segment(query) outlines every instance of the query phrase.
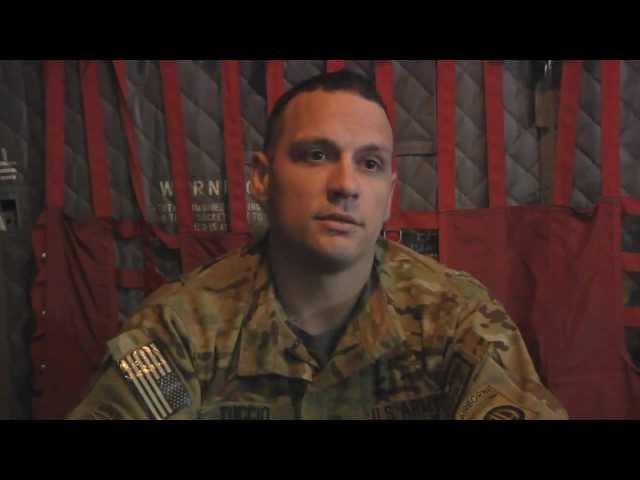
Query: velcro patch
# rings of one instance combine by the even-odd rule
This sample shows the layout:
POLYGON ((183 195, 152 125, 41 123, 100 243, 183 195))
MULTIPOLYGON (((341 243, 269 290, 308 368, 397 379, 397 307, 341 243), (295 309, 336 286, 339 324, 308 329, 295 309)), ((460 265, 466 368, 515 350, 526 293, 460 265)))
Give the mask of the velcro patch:
POLYGON ((126 379, 155 419, 160 420, 167 418, 175 412, 190 405, 191 399, 188 391, 177 374, 171 367, 155 344, 153 342, 131 351, 118 361, 118 366, 126 379))
POLYGON ((269 403, 221 401, 223 402, 217 402, 203 409, 200 413, 199 419, 214 420, 268 420, 272 419, 272 407, 269 403))
POLYGON ((375 407, 366 413, 366 418, 372 420, 424 420, 437 419, 439 416, 439 410, 440 394, 434 394, 432 395, 386 403, 382 403, 375 405, 375 407))
POLYGON ((446 397, 443 414, 447 418, 451 418, 457 409, 468 386, 471 380, 475 365, 464 355, 460 352, 455 351, 448 362, 448 367, 445 375, 446 397))

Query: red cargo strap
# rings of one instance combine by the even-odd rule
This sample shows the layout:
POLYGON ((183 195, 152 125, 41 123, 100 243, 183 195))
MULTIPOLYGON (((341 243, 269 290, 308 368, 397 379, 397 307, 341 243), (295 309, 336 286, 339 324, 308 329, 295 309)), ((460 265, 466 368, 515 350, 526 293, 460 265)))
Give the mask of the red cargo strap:
MULTIPOLYGON (((433 230, 438 228, 438 218, 436 212, 405 211, 401 210, 399 198, 399 179, 392 197, 391 212, 390 218, 384 227, 385 235, 392 240, 399 241, 401 230, 406 229, 429 230, 433 230)), ((375 72, 376 86, 379 93, 387 110, 392 127, 395 131, 395 103, 394 86, 393 65, 391 61, 377 61, 375 65, 375 72)), ((399 173, 399 161, 398 157, 394 157, 392 164, 392 170, 397 176, 399 173)))
POLYGON ((422 211, 405 211, 401 210, 392 217, 387 224, 387 230, 391 232, 398 232, 404 229, 429 230, 438 230, 438 215, 436 212, 422 211))
POLYGON ((189 177, 186 149, 184 125, 177 65, 176 61, 160 61, 160 69, 162 80, 164 106, 167 124, 167 136, 170 160, 174 185, 174 191, 176 207, 176 216, 179 232, 190 232, 194 231, 193 222, 192 201, 189 189, 189 177))
POLYGON ((141 236, 144 230, 144 225, 142 222, 130 219, 126 219, 124 220, 120 220, 115 223, 115 232, 121 239, 125 239, 129 240, 141 236))
POLYGON ((634 198, 628 197, 622 197, 622 203, 624 212, 628 215, 640 216, 640 200, 634 198))
POLYGON ((626 326, 636 327, 640 327, 640 307, 625 307, 624 312, 624 322, 626 326))
POLYGON ((503 79, 502 61, 483 61, 484 77, 486 122, 489 193, 489 207, 497 207, 506 206, 507 201, 506 194, 506 169, 504 139, 503 79))
POLYGON ((86 125, 87 147, 90 172, 91 190, 95 215, 98 218, 112 218, 112 210, 109 174, 106 155, 107 151, 103 108, 100 91, 100 79, 98 73, 98 65, 96 61, 89 60, 81 62, 81 84, 86 125))
POLYGON ((284 92, 284 61, 280 60, 272 60, 266 62, 266 83, 267 105, 267 114, 270 114, 276 102, 284 92))
POLYGON ((640 273, 640 253, 635 253, 623 252, 622 257, 623 267, 625 271, 636 272, 640 273))
POLYGON ((346 64, 345 60, 327 60, 326 63, 326 72, 329 73, 339 71, 345 68, 346 64))
POLYGON ((388 60, 376 61, 375 66, 375 77, 376 87, 380 96, 385 104, 392 128, 395 128, 395 110, 393 66, 392 61, 388 60))
POLYGON ((602 188, 603 196, 619 196, 620 190, 619 138, 620 128, 620 60, 607 60, 601 62, 602 68, 602 117, 601 121, 602 129, 602 188))
MULTIPOLYGON (((602 154, 602 197, 615 197, 620 198, 620 167, 619 146, 620 124, 620 60, 605 60, 601 62, 602 78, 602 116, 601 120, 602 154)), ((640 272, 640 253, 621 252, 622 270, 630 272, 640 272)), ((640 327, 640 308, 624 306, 623 311, 623 321, 626 326, 640 327)), ((634 199, 622 197, 622 207, 623 213, 640 214, 640 208, 634 210, 634 207, 640 207, 640 202, 634 199)), ((616 245, 622 245, 622 227, 619 219, 619 223, 614 233, 616 245)))
POLYGON ((580 91, 582 68, 582 61, 565 61, 562 74, 560 104, 559 109, 557 141, 556 146, 556 165, 554 179, 554 204, 565 206, 570 206, 572 186, 572 181, 575 165, 577 120, 580 96, 580 91))
POLYGON ((127 105, 128 101, 128 91, 126 71, 126 65, 124 60, 114 60, 113 63, 115 68, 116 76, 120 89, 120 108, 122 121, 129 148, 129 162, 132 184, 137 203, 143 217, 146 217, 146 207, 140 163, 137 139, 136 140, 134 125, 127 105))
MULTIPOLYGON (((106 158, 106 137, 104 127, 104 113, 100 97, 100 81, 98 73, 98 65, 96 61, 86 61, 81 63, 81 84, 83 93, 88 147, 88 155, 91 172, 92 191, 95 213, 98 218, 112 218, 111 196, 108 178, 108 166, 106 158)), ((124 270, 116 270, 116 280, 118 285, 125 288, 143 288, 143 272, 124 270)), ((142 235, 144 228, 142 223, 129 220, 115 223, 116 231, 121 238, 131 238, 142 235)))
POLYGON ((132 289, 145 289, 145 281, 144 272, 142 271, 126 269, 120 269, 116 271, 116 279, 117 285, 123 288, 132 289))
POLYGON ((224 121, 225 162, 228 184, 229 209, 231 214, 230 224, 230 231, 236 233, 249 233, 245 198, 244 165, 244 148, 242 136, 242 126, 240 96, 240 66, 238 60, 224 60, 222 64, 223 90, 224 121))
POLYGON ((455 103, 456 89, 456 70, 455 61, 447 60, 437 61, 437 141, 438 157, 437 162, 439 188, 438 193, 438 211, 442 212, 455 209, 456 204, 455 199, 455 125, 456 107, 455 103))
POLYGON ((148 223, 153 233, 165 243, 169 247, 174 249, 178 248, 177 238, 150 224, 147 220, 146 204, 143 185, 138 146, 134 125, 131 113, 128 107, 128 91, 125 60, 114 60, 113 63, 120 90, 120 111, 125 134, 127 140, 129 153, 128 157, 129 167, 135 197, 144 222, 148 223))
MULTIPOLYGON (((455 173, 455 129, 456 107, 455 101, 456 97, 456 62, 451 60, 439 60, 437 64, 437 163, 438 185, 438 206, 437 211, 441 213, 456 209, 455 193, 456 178, 455 173)), ((438 243, 439 259, 443 264, 448 265, 450 258, 450 243, 447 238, 447 229, 439 231, 438 243)))
POLYGON ((64 183, 65 163, 64 159, 65 133, 64 114, 65 104, 64 81, 65 72, 64 67, 64 61, 50 60, 44 62, 44 69, 46 84, 46 177, 46 208, 64 208, 64 183))
MULTIPOLYGON (((395 104, 393 66, 391 60, 375 61, 375 81, 377 90, 385 106, 392 129, 395 133, 395 104)), ((399 196, 399 180, 396 180, 396 186, 392 194, 390 218, 385 225, 384 229, 388 237, 392 240, 399 240, 400 232, 402 225, 399 217, 400 213, 399 196)), ((395 155, 392 160, 392 173, 398 176, 398 159, 395 155)))

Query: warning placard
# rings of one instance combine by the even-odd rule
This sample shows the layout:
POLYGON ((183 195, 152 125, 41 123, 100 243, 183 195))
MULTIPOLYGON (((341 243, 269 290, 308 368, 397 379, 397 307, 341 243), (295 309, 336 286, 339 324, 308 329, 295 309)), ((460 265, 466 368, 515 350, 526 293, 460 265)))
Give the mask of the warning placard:
MULTIPOLYGON (((194 180, 190 182, 194 227, 195 231, 216 232, 224 232, 228 230, 228 225, 226 209, 227 189, 227 182, 220 179, 211 179, 209 180, 194 180)), ((161 222, 165 224, 173 224, 177 223, 173 181, 166 180, 159 183, 160 191, 164 201, 156 206, 159 213, 161 222)), ((247 207, 248 222, 252 225, 265 225, 267 221, 266 216, 257 202, 249 199, 247 207)), ((248 181, 246 185, 247 195, 251 191, 248 181)))

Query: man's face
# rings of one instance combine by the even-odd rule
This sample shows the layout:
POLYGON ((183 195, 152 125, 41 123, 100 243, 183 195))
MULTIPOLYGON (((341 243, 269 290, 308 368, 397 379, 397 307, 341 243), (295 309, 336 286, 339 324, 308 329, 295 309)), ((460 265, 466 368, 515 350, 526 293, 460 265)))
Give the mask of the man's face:
POLYGON ((262 154, 256 156, 252 181, 254 194, 266 207, 275 237, 284 240, 286 244, 338 268, 344 268, 371 254, 380 231, 389 214, 395 178, 391 169, 393 142, 391 126, 383 109, 375 103, 350 92, 333 92, 315 91, 300 94, 289 103, 282 116, 280 134, 271 159, 262 154))

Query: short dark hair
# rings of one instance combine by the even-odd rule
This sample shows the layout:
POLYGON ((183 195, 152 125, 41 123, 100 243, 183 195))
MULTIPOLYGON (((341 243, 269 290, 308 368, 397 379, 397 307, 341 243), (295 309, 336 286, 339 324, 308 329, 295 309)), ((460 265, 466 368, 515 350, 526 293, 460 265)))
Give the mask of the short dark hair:
POLYGON ((263 152, 270 152, 274 148, 280 134, 282 116, 288 104, 297 96, 302 93, 320 90, 329 92, 340 91, 352 92, 363 98, 374 102, 380 106, 388 116, 385 104, 376 89, 374 84, 362 75, 346 69, 334 72, 320 74, 298 84, 290 89, 277 100, 267 120, 266 131, 263 146, 263 152))

